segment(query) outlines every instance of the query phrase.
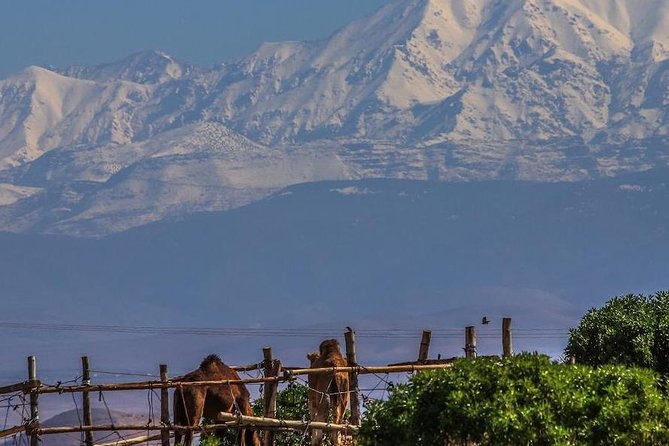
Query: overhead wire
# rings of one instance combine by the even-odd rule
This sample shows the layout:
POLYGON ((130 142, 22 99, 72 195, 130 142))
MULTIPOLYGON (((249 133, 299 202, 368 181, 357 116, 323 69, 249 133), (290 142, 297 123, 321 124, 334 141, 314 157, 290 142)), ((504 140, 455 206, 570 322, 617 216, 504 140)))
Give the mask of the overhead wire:
MULTIPOLYGON (((340 332, 336 329, 318 328, 235 328, 173 327, 141 326, 41 323, 4 321, 0 321, 0 329, 26 329, 51 331, 95 332, 108 333, 158 335, 224 336, 247 337, 261 337, 265 336, 280 337, 300 337, 335 336, 340 332)), ((400 328, 388 328, 384 329, 364 329, 356 330, 356 335, 360 338, 373 338, 414 339, 420 334, 420 329, 400 328)), ((514 328, 514 338, 563 338, 569 336, 570 332, 569 328, 514 328)), ((432 330, 432 337, 444 339, 461 337, 463 328, 442 328, 432 330)), ((478 337, 483 338, 500 336, 493 329, 480 329, 478 337)))

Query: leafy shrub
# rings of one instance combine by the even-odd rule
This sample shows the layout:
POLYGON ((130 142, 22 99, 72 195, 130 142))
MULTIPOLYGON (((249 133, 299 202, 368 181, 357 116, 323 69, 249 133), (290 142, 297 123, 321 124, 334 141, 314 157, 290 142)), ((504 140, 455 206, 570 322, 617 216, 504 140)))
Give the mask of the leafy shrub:
POLYGON ((565 350, 565 355, 574 355, 579 363, 595 366, 607 364, 616 364, 652 368, 664 375, 669 374, 669 292, 664 291, 648 296, 632 294, 611 299, 601 308, 592 308, 582 318, 578 327, 572 330, 568 344, 565 350))
POLYGON ((535 445, 669 445, 669 405, 657 386, 658 378, 652 371, 613 366, 596 369, 585 366, 572 366, 551 363, 547 357, 536 355, 520 355, 512 358, 465 360, 458 361, 449 369, 423 372, 413 377, 407 384, 396 386, 387 401, 377 402, 369 407, 362 425, 359 441, 362 446, 424 446, 464 444, 469 441, 482 446, 535 445))
MULTIPOLYGON (((277 396, 277 418, 288 420, 309 420, 308 399, 308 386, 299 384, 293 382, 288 384, 286 388, 278 391, 277 396)), ((277 432, 275 435, 275 446, 306 446, 310 445, 310 436, 302 433, 294 432, 277 432)), ((254 402, 253 406, 254 412, 259 416, 264 415, 264 400, 261 398, 254 402)))
MULTIPOLYGON (((238 433, 237 429, 232 428, 222 431, 218 431, 217 433, 210 431, 203 432, 200 437, 200 446, 236 446, 239 444, 237 439, 238 433)), ((214 421, 205 419, 202 425, 215 424, 214 421)))

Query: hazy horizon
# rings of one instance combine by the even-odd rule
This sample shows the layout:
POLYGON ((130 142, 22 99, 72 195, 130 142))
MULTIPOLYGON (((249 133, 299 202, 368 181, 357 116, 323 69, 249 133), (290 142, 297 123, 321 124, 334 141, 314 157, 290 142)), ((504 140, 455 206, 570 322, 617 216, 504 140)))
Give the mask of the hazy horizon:
POLYGON ((329 2, 322 0, 288 0, 280 2, 261 0, 252 3, 227 1, 201 0, 185 4, 175 0, 134 2, 93 2, 82 0, 70 0, 54 2, 43 0, 20 1, 0 4, 0 53, 2 60, 0 67, 0 79, 31 65, 63 67, 74 65, 94 65, 118 60, 130 54, 146 50, 161 50, 185 62, 205 67, 245 55, 264 41, 315 40, 324 38, 351 21, 373 12, 388 0, 374 0, 329 2))

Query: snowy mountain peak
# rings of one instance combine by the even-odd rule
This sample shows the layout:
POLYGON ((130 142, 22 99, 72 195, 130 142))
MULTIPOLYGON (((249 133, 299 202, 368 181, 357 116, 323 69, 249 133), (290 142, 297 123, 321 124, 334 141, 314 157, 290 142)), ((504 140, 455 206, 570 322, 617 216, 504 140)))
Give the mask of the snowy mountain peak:
MULTIPOLYGON (((327 138, 389 139, 424 145, 457 141, 509 141, 532 139, 581 138, 587 141, 604 131, 608 135, 661 134, 663 108, 629 114, 629 110, 649 103, 642 91, 630 90, 630 83, 641 81, 640 89, 663 89, 664 77, 656 75, 667 55, 669 28, 666 0, 596 0, 399 0, 386 5, 374 14, 346 26, 324 41, 267 43, 242 60, 202 73, 157 50, 138 53, 113 63, 90 67, 73 67, 59 71, 69 79, 95 81, 95 86, 81 82, 79 89, 105 89, 115 111, 102 122, 96 122, 94 131, 81 115, 75 127, 88 129, 83 133, 67 139, 53 136, 61 142, 80 144, 135 141, 200 119, 224 122, 241 133, 263 143, 281 144, 327 138)), ((105 105, 97 98, 90 111, 105 105)))
POLYGON ((0 82, 0 159, 0 169, 21 165, 36 159, 49 150, 63 146, 84 146, 111 143, 125 144, 133 140, 135 131, 132 127, 133 105, 147 101, 151 91, 151 87, 123 81, 110 82, 101 84, 90 80, 68 77, 41 67, 30 67, 17 75, 0 82))
POLYGON ((99 82, 106 82, 122 80, 142 84, 155 84, 178 79, 192 72, 193 67, 180 63, 167 54, 160 51, 150 50, 133 54, 116 62, 91 67, 79 66, 73 66, 57 71, 66 76, 92 80, 99 82))

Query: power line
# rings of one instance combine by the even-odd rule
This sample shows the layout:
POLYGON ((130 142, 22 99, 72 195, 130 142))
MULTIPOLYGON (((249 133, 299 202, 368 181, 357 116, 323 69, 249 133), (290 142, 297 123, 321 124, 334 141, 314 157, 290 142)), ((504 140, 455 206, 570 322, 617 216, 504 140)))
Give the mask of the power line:
MULTIPOLYGON (((0 321, 0 329, 21 329, 51 331, 93 332, 106 333, 160 335, 218 336, 249 337, 265 336, 280 337, 302 337, 335 336, 339 334, 337 329, 301 328, 236 328, 176 327, 138 326, 43 323, 0 321)), ((356 330, 357 336, 365 338, 413 339, 420 335, 421 329, 397 328, 365 329, 356 330)), ((517 328, 515 338, 560 338, 569 337, 570 331, 566 328, 517 328)), ((443 328, 432 330, 434 338, 446 339, 451 338, 461 338, 464 328, 443 328)), ((500 336, 497 330, 486 328, 479 331, 478 338, 496 338, 500 336)))

